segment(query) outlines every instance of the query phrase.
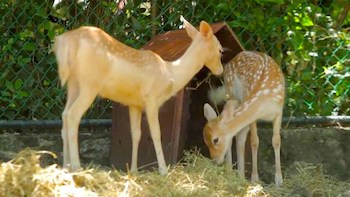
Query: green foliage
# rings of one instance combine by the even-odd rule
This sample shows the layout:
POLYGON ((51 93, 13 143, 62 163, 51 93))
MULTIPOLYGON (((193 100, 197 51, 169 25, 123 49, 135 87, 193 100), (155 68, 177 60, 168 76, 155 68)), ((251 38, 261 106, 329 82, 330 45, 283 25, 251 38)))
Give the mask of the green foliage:
MULTIPOLYGON (((31 1, 24 3, 16 1, 0 2, 0 14, 2 15, 1 22, 3 25, 0 31, 2 37, 0 40, 1 51, 0 62, 1 67, 0 70, 1 75, 0 82, 1 98, 0 96, 1 119, 7 119, 38 118, 32 113, 47 102, 53 102, 51 97, 55 96, 55 91, 52 86, 56 83, 56 74, 52 72, 55 66, 55 58, 50 54, 51 42, 56 34, 63 32, 63 28, 60 29, 55 27, 56 25, 47 20, 47 12, 48 14, 47 5, 41 2, 31 1), (40 95, 40 99, 37 100, 33 99, 40 95)), ((55 103, 52 105, 59 105, 59 103, 55 103)), ((53 108, 48 110, 55 110, 53 108)))
MULTIPOLYGON (((350 61, 350 37, 349 32, 350 14, 345 12, 346 0, 324 1, 313 2, 301 0, 250 0, 246 1, 208 0, 184 0, 180 1, 164 0, 155 1, 157 5, 152 5, 153 0, 143 1, 139 0, 129 1, 122 10, 118 8, 118 3, 112 0, 94 1, 72 1, 64 0, 53 7, 53 0, 47 1, 39 1, 35 0, 25 1, 8 0, 0 2, 0 71, 0 119, 58 119, 63 109, 64 103, 64 92, 58 83, 55 58, 51 50, 55 36, 67 30, 84 25, 92 25, 100 27, 125 44, 137 48, 141 47, 156 34, 180 28, 181 24, 179 19, 181 14, 194 24, 198 24, 202 19, 211 22, 225 21, 235 32, 246 49, 265 52, 272 56, 284 68, 287 84, 286 115, 345 115, 349 113, 350 61), (343 20, 338 16, 344 16, 343 20)), ((110 102, 98 100, 88 114, 89 118, 109 117, 110 107, 110 102)))
POLYGON ((338 21, 332 18, 324 12, 324 7, 317 5, 310 4, 300 0, 295 5, 287 7, 287 14, 283 17, 287 24, 284 28, 287 34, 285 41, 285 63, 289 85, 288 97, 300 98, 293 103, 287 101, 287 104, 291 111, 299 115, 303 112, 308 115, 343 115, 349 113, 349 100, 347 94, 350 84, 346 76, 349 75, 349 62, 350 54, 348 48, 350 39, 349 34, 344 31, 337 31, 333 28, 338 21), (300 105, 304 99, 305 105, 300 105), (301 86, 301 88, 295 87, 294 85, 301 86))
MULTIPOLYGON (((244 1, 196 1, 199 8, 191 10, 198 11, 191 16, 200 16, 203 20, 214 21, 224 20, 229 24, 240 39, 247 50, 256 50, 268 53, 282 66, 285 72, 287 84, 287 97, 285 111, 287 115, 346 115, 349 111, 349 99, 348 94, 350 85, 349 80, 350 69, 349 64, 350 54, 349 49, 350 35, 347 28, 336 30, 337 26, 348 25, 349 13, 343 22, 334 17, 334 12, 340 13, 343 9, 343 1, 339 0, 330 3, 326 1, 315 4, 303 0, 275 1, 266 0, 244 1), (203 14, 203 10, 207 11, 210 15, 203 14)), ((187 10, 183 13, 192 13, 187 10)))

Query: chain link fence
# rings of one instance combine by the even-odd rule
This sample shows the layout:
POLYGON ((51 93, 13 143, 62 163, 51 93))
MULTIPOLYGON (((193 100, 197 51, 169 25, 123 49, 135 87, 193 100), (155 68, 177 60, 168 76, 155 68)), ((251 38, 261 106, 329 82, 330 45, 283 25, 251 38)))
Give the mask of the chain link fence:
MULTIPOLYGON (((248 50, 256 50, 268 53, 282 66, 287 82, 287 96, 284 116, 310 116, 349 115, 350 109, 349 91, 350 87, 350 25, 349 4, 344 0, 327 1, 283 0, 234 0, 230 1, 222 0, 150 0, 146 1, 136 0, 87 0, 81 1, 61 0, 49 0, 45 1, 33 0, 26 1, 14 0, 5 0, 0 2, 0 120, 59 120, 65 103, 65 89, 60 87, 57 72, 56 62, 52 49, 54 37, 68 30, 84 25, 91 25, 100 27, 117 39, 126 44, 135 48, 140 48, 155 35, 171 30, 179 29, 181 23, 179 19, 181 14, 193 24, 197 25, 202 19, 211 22, 226 21, 239 38, 243 46, 248 50)), ((91 119, 111 117, 111 101, 98 98, 84 118, 91 119)))

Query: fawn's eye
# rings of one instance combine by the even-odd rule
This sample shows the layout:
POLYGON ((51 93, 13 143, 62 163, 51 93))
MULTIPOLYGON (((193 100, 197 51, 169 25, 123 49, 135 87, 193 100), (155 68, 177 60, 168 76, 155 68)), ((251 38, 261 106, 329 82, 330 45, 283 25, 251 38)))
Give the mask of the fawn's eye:
POLYGON ((216 139, 213 139, 213 144, 216 145, 218 143, 219 139, 218 138, 214 138, 216 139))

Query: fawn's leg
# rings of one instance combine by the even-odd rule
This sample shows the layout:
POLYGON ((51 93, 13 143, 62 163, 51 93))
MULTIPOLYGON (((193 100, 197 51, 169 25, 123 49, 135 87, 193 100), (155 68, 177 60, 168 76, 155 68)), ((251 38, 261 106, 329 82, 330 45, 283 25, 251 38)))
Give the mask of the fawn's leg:
POLYGON ((259 140, 257 132, 257 124, 258 123, 254 122, 250 125, 251 135, 251 141, 252 159, 252 168, 251 181, 254 182, 258 181, 259 179, 257 164, 257 159, 259 143, 259 140))
POLYGON ((159 106, 149 101, 146 105, 146 112, 151 135, 154 145, 158 163, 159 171, 159 172, 162 176, 167 174, 167 168, 162 148, 161 139, 161 134, 158 116, 158 112, 159 106))
POLYGON ((225 157, 227 167, 228 166, 232 168, 232 139, 229 145, 229 147, 227 151, 225 157))
POLYGON ((141 109, 137 107, 130 106, 129 108, 130 124, 131 129, 132 145, 132 153, 131 168, 131 172, 137 172, 137 168, 138 150, 139 144, 141 137, 141 123, 142 113, 142 109, 141 109))
POLYGON ((242 178, 245 178, 245 146, 247 135, 249 131, 249 127, 247 127, 243 129, 236 135, 236 145, 237 163, 237 167, 238 171, 242 178))
POLYGON ((282 112, 281 114, 277 116, 277 117, 273 122, 273 133, 272 144, 274 149, 275 155, 275 165, 276 169, 275 176, 275 183, 277 187, 281 186, 283 182, 282 174, 281 169, 280 154, 281 140, 280 133, 282 117, 282 112))
POLYGON ((67 128, 68 134, 66 135, 67 139, 70 159, 70 168, 73 172, 74 171, 81 167, 80 166, 79 154, 78 141, 78 134, 79 124, 81 119, 83 115, 90 106, 97 95, 97 92, 90 88, 80 88, 79 94, 78 95, 76 99, 72 104, 70 108, 66 111, 66 118, 67 128))
POLYGON ((62 126, 61 135, 63 142, 63 167, 68 169, 70 167, 67 165, 71 163, 70 159, 68 143, 68 129, 67 120, 68 122, 67 115, 67 110, 71 107, 72 103, 76 100, 77 97, 79 92, 78 85, 74 79, 67 81, 67 99, 66 104, 64 110, 62 114, 62 126))

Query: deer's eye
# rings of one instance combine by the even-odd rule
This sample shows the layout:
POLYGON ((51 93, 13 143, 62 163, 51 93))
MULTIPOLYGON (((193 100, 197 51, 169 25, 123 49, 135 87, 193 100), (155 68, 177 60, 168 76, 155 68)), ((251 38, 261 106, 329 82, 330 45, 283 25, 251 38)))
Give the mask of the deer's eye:
POLYGON ((216 139, 213 139, 213 144, 216 145, 218 143, 219 139, 218 138, 214 138, 216 139))

